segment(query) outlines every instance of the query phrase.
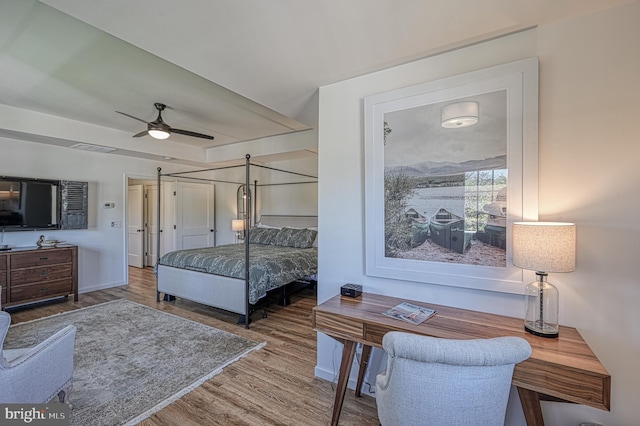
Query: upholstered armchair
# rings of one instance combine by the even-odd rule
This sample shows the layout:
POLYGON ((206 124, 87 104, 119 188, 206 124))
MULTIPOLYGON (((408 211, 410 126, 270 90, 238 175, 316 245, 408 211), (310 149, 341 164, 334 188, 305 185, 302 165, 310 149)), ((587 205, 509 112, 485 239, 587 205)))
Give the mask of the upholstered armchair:
POLYGON ((399 332, 390 332, 383 337, 383 347, 388 356, 387 370, 376 378, 376 400, 381 426, 424 425, 451 426, 481 425, 486 426, 504 426, 505 417, 512 377, 515 364, 527 359, 531 354, 531 348, 526 340, 516 337, 500 337, 491 339, 457 340, 442 339, 399 332))
POLYGON ((68 325, 34 347, 4 350, 4 340, 11 321, 10 314, 0 310, 0 403, 46 403, 52 400, 57 396, 61 402, 69 404, 69 396, 72 384, 74 346, 76 330, 74 326, 68 325))

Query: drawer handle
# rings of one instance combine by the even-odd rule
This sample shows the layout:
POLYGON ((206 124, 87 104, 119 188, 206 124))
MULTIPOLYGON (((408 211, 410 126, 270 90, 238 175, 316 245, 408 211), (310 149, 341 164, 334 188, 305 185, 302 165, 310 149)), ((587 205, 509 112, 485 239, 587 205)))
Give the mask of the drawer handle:
POLYGON ((42 288, 38 290, 40 291, 38 292, 48 292, 48 288, 42 288))
POLYGON ((45 277, 49 274, 47 272, 43 272, 38 275, 41 277, 45 277))
POLYGON ((48 260, 48 257, 39 257, 39 260, 48 260))

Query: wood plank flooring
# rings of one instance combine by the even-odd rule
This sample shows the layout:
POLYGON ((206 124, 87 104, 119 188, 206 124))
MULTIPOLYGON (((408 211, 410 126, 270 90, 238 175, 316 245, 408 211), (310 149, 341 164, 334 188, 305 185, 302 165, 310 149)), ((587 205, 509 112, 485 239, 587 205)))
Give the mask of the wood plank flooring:
MULTIPOLYGON (((311 310, 316 304, 316 297, 310 289, 291 297, 291 305, 282 307, 272 304, 267 309, 268 317, 264 320, 259 313, 254 315, 250 330, 236 324, 237 315, 228 313, 180 299, 173 302, 156 302, 155 279, 151 269, 129 268, 130 285, 82 294, 77 304, 71 300, 49 302, 26 308, 10 309, 13 324, 116 299, 127 299, 196 321, 260 342, 267 342, 266 346, 225 368, 223 372, 139 424, 144 426, 263 425, 326 425, 330 423, 335 388, 330 382, 313 377, 316 361, 316 334, 311 327, 311 310)), ((340 421, 340 425, 378 425, 375 399, 368 396, 356 398, 352 390, 348 390, 340 421)))

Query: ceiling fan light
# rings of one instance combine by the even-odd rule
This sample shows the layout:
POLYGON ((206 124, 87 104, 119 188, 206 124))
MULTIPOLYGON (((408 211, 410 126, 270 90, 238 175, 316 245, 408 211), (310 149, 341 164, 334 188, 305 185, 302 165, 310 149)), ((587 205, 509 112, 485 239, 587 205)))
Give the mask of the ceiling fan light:
POLYGON ((154 129, 152 130, 148 130, 149 135, 154 138, 157 139, 167 139, 170 135, 170 133, 166 131, 159 129, 154 129))
POLYGON ((468 102, 460 102, 447 105, 441 109, 441 125, 445 128, 458 128, 470 126, 476 124, 479 119, 479 106, 477 102, 468 102))

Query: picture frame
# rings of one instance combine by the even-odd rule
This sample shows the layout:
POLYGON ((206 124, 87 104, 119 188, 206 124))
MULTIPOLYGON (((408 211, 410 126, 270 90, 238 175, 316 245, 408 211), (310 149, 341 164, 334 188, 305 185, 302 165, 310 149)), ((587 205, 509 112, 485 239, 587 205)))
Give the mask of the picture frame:
POLYGON ((365 205, 366 272, 369 276, 518 294, 524 293, 524 283, 534 280, 533 273, 513 266, 511 260, 511 224, 516 221, 537 220, 538 200, 538 58, 530 58, 365 97, 364 102, 365 205), (445 128, 445 111, 452 110, 454 104, 475 104, 475 109, 466 119, 474 123, 467 128, 462 120, 445 128), (446 237, 453 242, 442 244, 439 227, 443 211, 459 222, 446 237), (486 175, 491 171, 491 191, 484 191, 489 187, 476 178, 476 208, 469 208, 473 176, 486 175), (491 215, 490 203, 478 200, 502 201, 502 217, 491 215), (468 252, 487 245, 493 252, 470 258, 468 252), (398 184, 392 184, 393 179, 406 181, 411 189, 399 196, 398 184), (425 241, 414 241, 416 224, 424 227, 425 241), (437 209, 434 199, 452 203, 453 207, 437 209), (490 228, 489 219, 501 220, 498 228, 490 228), (441 195, 423 195, 428 187, 433 193, 436 186, 441 195), (441 170, 445 163, 452 171, 448 173, 441 170), (453 255, 436 255, 435 250, 453 255), (413 244, 423 244, 418 251, 413 244), (502 231, 498 234, 490 234, 495 229, 502 231))

